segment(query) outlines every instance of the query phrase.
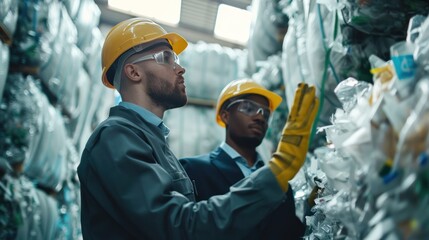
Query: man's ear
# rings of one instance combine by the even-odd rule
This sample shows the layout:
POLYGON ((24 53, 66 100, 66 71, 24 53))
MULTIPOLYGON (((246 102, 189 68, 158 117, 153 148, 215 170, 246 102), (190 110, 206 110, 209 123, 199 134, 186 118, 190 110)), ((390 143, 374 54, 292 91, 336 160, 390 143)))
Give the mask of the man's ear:
POLYGON ((129 64, 125 64, 124 68, 124 72, 128 79, 130 79, 132 81, 139 81, 141 78, 141 74, 142 74, 140 70, 136 65, 128 63, 129 64))
POLYGON ((230 117, 229 112, 225 110, 221 110, 219 114, 220 116, 220 117, 225 124, 226 125, 228 125, 229 117, 230 117))

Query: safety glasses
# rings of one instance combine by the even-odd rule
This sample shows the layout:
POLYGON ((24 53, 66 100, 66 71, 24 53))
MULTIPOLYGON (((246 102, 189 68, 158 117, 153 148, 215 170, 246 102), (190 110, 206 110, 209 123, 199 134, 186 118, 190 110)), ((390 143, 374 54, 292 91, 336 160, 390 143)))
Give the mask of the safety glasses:
POLYGON ((174 70, 176 67, 176 65, 179 65, 179 59, 177 55, 173 51, 169 50, 166 50, 152 54, 143 56, 131 62, 133 64, 144 61, 153 59, 159 64, 164 64, 172 66, 174 70))
POLYGON ((258 114, 261 114, 267 122, 269 120, 271 112, 270 111, 268 107, 263 106, 258 103, 248 99, 239 99, 230 103, 226 108, 226 110, 230 108, 232 106, 236 104, 239 104, 237 108, 238 111, 248 116, 254 116, 258 114))

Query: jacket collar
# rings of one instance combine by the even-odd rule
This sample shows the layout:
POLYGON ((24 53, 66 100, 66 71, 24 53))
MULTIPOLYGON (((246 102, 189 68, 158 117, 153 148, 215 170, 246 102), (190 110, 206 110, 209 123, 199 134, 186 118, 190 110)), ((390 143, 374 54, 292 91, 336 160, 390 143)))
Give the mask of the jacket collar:
POLYGON ((240 180, 244 177, 240 169, 235 162, 222 148, 218 147, 215 150, 210 153, 210 160, 213 165, 220 170, 221 174, 231 183, 229 184, 233 184, 240 180))

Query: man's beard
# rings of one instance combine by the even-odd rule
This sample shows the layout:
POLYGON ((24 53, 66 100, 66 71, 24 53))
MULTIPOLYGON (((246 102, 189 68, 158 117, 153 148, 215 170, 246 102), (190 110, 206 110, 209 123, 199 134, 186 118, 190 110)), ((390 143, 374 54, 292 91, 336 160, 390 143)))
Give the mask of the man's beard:
POLYGON ((264 138, 250 137, 249 137, 233 135, 234 136, 230 136, 233 138, 237 145, 248 148, 255 148, 259 146, 262 143, 263 139, 264 138))
POLYGON ((187 102, 187 98, 186 94, 187 93, 183 94, 181 89, 179 89, 179 85, 175 84, 173 85, 168 81, 160 78, 151 73, 147 73, 147 79, 149 79, 147 88, 148 94, 156 103, 162 106, 167 110, 184 106, 187 102))

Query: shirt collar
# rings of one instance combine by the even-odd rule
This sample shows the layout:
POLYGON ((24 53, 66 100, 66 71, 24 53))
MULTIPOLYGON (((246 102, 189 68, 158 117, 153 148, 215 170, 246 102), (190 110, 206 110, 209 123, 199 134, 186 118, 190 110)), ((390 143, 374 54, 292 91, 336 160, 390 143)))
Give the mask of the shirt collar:
POLYGON ((162 119, 157 116, 153 113, 149 111, 142 107, 132 103, 123 101, 118 104, 118 105, 122 106, 128 109, 132 110, 136 112, 143 118, 150 123, 158 127, 162 132, 165 138, 167 138, 169 134, 170 130, 164 123, 162 119))
MULTIPOLYGON (((243 157, 234 149, 224 141, 220 144, 220 148, 222 148, 230 157, 236 161, 240 162, 248 167, 247 163, 243 157)), ((259 167, 264 165, 263 159, 259 153, 257 153, 257 156, 256 161, 253 166, 254 167, 259 167)))

